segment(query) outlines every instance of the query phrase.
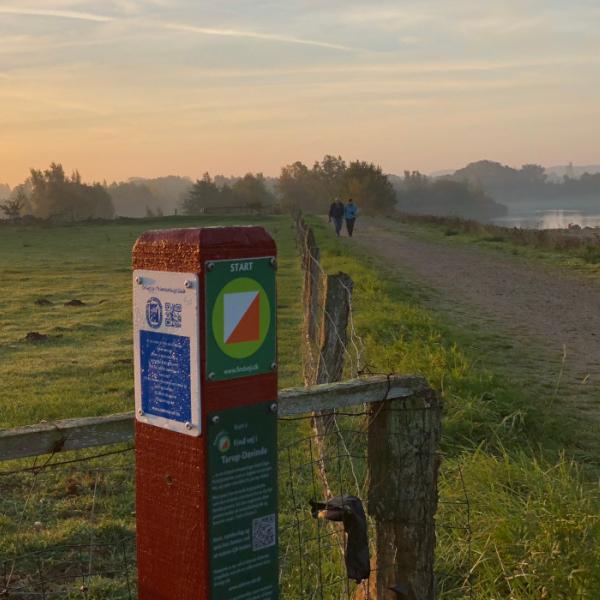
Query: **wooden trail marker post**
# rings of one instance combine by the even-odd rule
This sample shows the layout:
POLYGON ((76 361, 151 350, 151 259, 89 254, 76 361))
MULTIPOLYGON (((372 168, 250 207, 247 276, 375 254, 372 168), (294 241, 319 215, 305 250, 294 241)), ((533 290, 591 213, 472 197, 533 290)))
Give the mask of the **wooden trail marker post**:
POLYGON ((277 401, 275 243, 265 230, 256 226, 152 231, 142 234, 133 248, 135 385, 136 391, 136 504, 139 600, 276 600, 278 596, 277 495, 277 401))

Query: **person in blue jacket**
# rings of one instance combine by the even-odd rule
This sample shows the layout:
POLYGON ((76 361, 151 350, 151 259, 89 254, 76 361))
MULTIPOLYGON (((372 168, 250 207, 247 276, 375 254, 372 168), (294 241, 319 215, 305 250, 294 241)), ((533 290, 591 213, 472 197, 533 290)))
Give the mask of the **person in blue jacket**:
POLYGON ((356 218, 358 214, 358 208, 351 198, 349 198, 347 203, 344 208, 344 216, 349 237, 352 237, 356 218))

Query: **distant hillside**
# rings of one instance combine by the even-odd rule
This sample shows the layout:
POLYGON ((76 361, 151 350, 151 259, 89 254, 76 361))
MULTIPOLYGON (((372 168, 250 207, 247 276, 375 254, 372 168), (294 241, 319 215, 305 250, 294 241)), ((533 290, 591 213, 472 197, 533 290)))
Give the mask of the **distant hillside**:
MULTIPOLYGON (((543 167, 549 179, 560 180, 565 176, 579 178, 585 173, 593 174, 600 173, 600 164, 582 165, 574 165, 571 163, 567 165, 560 165, 545 167, 543 167)), ((450 175, 454 175, 457 171, 456 169, 441 169, 429 173, 429 177, 441 177, 450 175)), ((499 166, 501 164, 491 161, 485 161, 481 160, 469 164, 476 165, 480 163, 492 163, 499 166)), ((507 168, 512 169, 512 167, 507 168)))
POLYGON ((435 171, 429 173, 429 176, 434 178, 446 176, 454 174, 455 170, 456 169, 444 169, 435 171))
POLYGON ((593 174, 600 173, 600 165, 576 165, 571 164, 567 165, 563 165, 546 167, 546 173, 551 177, 553 176, 561 180, 564 176, 575 177, 580 177, 585 173, 593 174))
MULTIPOLYGON (((517 168, 488 160, 482 160, 470 164, 454 173, 451 178, 456 181, 465 181, 480 187, 495 200, 509 206, 512 212, 521 210, 526 206, 532 209, 553 209, 557 208, 587 211, 593 206, 596 211, 600 206, 600 171, 593 173, 584 172, 578 176, 574 166, 558 167, 566 169, 565 177, 558 176, 559 171, 549 174, 543 166, 535 164, 527 164, 517 168)), ((594 169, 593 165, 576 169, 594 169)))
POLYGON ((406 172, 403 178, 388 174, 388 178, 396 190, 397 200, 397 208, 402 212, 412 214, 440 216, 452 216, 483 221, 487 221, 507 215, 507 207, 495 201, 478 186, 464 180, 457 181, 449 177, 430 178, 418 172, 406 172))

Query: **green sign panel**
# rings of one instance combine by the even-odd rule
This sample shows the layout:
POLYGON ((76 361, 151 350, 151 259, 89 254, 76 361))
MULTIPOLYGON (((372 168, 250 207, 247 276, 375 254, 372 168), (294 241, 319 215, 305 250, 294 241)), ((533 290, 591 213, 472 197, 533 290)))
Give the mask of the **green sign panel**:
POLYGON ((255 375, 272 371, 276 366, 276 289, 274 260, 270 258, 258 258, 218 261, 207 263, 206 276, 206 305, 207 315, 206 354, 207 374, 211 380, 221 380, 255 375))
POLYGON ((272 402, 231 409, 209 415, 208 453, 210 567, 212 600, 278 600, 277 469, 277 416, 271 409, 272 402))

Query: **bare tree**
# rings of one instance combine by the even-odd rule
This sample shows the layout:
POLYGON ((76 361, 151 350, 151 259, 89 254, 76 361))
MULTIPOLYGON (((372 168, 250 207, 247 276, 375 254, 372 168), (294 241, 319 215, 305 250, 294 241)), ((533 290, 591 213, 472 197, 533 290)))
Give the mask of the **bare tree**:
POLYGON ((20 218, 21 212, 26 205, 26 198, 24 192, 21 190, 19 190, 15 198, 11 200, 10 199, 1 204, 0 203, 0 208, 4 213, 7 219, 12 220, 16 220, 20 218))

